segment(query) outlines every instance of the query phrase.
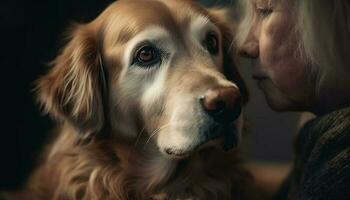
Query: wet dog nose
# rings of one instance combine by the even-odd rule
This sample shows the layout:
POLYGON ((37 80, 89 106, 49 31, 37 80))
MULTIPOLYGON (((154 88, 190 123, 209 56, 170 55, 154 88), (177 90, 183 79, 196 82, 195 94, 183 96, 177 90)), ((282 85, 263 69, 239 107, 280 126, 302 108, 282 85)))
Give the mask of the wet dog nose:
POLYGON ((237 119, 241 112, 241 100, 240 93, 238 89, 234 87, 219 87, 212 89, 208 90, 205 95, 199 98, 200 103, 207 114, 211 117, 216 121, 220 123, 227 123, 231 122, 236 119, 237 119))

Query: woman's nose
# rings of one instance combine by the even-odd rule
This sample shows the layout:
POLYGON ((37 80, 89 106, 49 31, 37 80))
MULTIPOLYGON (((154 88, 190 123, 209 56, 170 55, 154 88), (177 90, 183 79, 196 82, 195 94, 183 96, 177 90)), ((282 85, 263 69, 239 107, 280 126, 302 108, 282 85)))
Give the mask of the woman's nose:
POLYGON ((254 41, 246 41, 246 42, 242 44, 239 48, 239 54, 244 57, 251 58, 257 58, 259 55, 259 47, 258 42, 254 41))

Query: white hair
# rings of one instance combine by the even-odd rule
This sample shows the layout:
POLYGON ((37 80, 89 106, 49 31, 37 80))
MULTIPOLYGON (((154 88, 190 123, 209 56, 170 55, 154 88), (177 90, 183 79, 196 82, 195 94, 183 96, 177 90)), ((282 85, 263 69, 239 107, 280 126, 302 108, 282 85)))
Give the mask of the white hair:
POLYGON ((297 10, 298 18, 298 28, 301 34, 303 46, 307 57, 313 64, 325 70, 331 70, 344 71, 350 76, 350 0, 298 0, 297 10))
POLYGON ((237 46, 242 46, 249 32, 250 27, 253 19, 253 12, 252 10, 254 9, 251 3, 248 2, 248 0, 239 0, 237 6, 235 10, 236 10, 239 15, 239 22, 238 31, 235 36, 235 40, 237 44, 237 46))

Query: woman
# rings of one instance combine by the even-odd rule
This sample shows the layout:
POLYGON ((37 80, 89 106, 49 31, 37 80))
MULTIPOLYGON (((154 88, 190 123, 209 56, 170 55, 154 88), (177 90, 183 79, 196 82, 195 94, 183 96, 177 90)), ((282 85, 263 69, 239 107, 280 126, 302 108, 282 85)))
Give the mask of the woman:
POLYGON ((276 199, 322 199, 333 200, 350 199, 350 0, 242 0, 245 10, 244 17, 240 25, 237 38, 239 52, 244 56, 253 60, 253 77, 263 92, 270 107, 277 111, 309 111, 318 116, 306 124, 301 131, 296 140, 296 153, 293 169, 280 191, 276 196, 276 199))

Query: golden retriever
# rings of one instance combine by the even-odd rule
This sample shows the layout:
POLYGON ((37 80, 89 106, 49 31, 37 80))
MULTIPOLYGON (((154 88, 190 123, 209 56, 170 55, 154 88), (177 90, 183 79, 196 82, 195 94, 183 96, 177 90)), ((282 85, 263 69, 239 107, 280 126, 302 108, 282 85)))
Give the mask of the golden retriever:
POLYGON ((242 160, 236 146, 239 139, 241 122, 240 111, 247 97, 247 92, 234 63, 233 29, 232 24, 221 11, 202 8, 196 1, 185 0, 121 0, 113 3, 91 23, 74 26, 71 32, 71 39, 53 63, 53 68, 44 76, 37 81, 38 100, 46 111, 58 121, 56 136, 44 155, 39 165, 29 180, 25 189, 13 197, 22 200, 145 200, 149 199, 206 200, 253 199, 251 176, 242 168, 242 160))

